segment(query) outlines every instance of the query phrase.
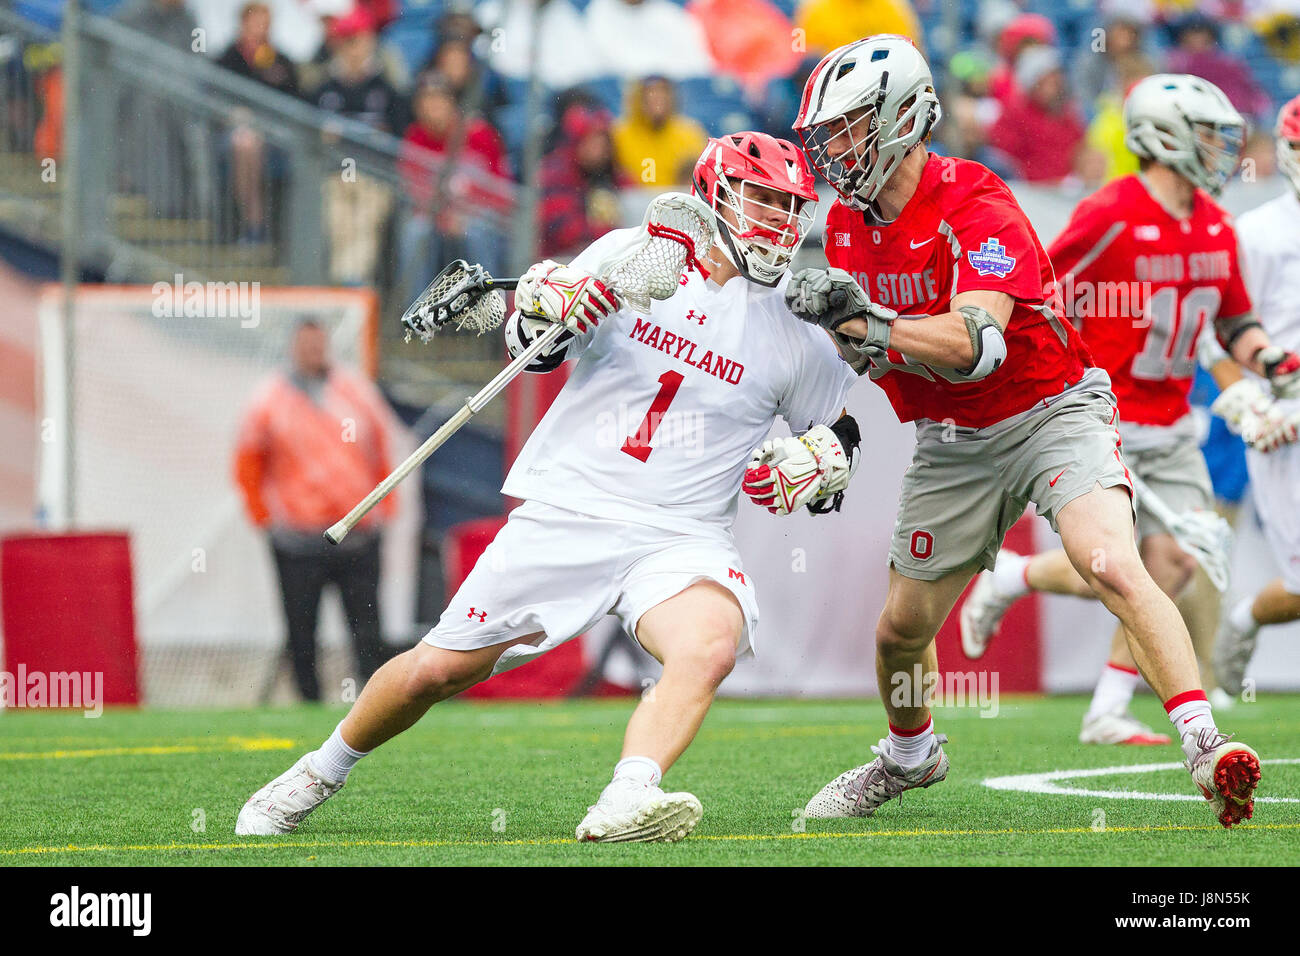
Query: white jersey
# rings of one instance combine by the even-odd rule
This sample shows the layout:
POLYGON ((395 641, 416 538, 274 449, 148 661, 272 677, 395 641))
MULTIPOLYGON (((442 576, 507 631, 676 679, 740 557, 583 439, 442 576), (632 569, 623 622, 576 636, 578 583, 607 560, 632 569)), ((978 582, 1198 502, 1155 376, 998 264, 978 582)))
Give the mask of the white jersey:
POLYGON ((1238 217, 1237 230, 1243 255, 1245 279, 1255 314, 1274 343, 1289 351, 1300 351, 1300 199, 1289 188, 1286 193, 1238 217))
MULTIPOLYGON (((856 376, 823 330, 795 318, 784 305, 784 284, 768 289, 736 276, 721 287, 691 271, 673 298, 653 302, 648 315, 625 308, 601 321, 596 331, 572 340, 567 356, 581 356, 569 379, 525 445, 502 487, 504 494, 599 517, 647 525, 681 533, 729 536, 736 512, 740 487, 750 453, 764 441, 777 415, 785 419, 795 433, 838 420, 856 376)), ((590 269, 620 236, 613 232, 573 259, 573 267, 590 269)))
MULTIPOLYGON (((1255 314, 1275 344, 1292 351, 1300 351, 1300 200, 1292 190, 1238 217, 1237 222, 1245 269, 1245 278, 1255 314)), ((1256 507, 1263 518, 1265 535, 1281 570, 1284 586, 1290 593, 1300 593, 1300 445, 1292 444, 1267 453, 1247 448, 1247 461, 1256 507)), ((1300 411, 1300 400, 1278 400, 1277 404, 1289 415, 1300 411)))

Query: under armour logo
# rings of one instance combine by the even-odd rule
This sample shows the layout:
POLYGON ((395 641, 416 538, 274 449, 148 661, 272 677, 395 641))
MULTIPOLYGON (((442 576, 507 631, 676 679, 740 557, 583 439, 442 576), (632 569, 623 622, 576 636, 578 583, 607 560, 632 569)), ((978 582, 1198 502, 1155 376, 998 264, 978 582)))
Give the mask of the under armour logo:
POLYGON ((685 317, 687 321, 693 321, 702 326, 707 319, 707 315, 703 314, 698 315, 694 309, 688 311, 685 317))
POLYGON ((481 612, 476 609, 471 607, 466 618, 473 618, 477 617, 480 623, 485 621, 487 612, 485 611, 481 612))

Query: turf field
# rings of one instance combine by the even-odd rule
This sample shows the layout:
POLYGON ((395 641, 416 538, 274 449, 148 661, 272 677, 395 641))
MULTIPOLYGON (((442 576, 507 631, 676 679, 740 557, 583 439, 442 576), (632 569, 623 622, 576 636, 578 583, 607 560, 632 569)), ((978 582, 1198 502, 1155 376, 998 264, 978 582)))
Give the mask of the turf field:
MULTIPOLYGON (((1259 802, 1251 825, 1223 832, 1202 801, 994 790, 982 783, 987 778, 1114 767, 1104 773, 1030 782, 1040 787, 1189 796, 1191 781, 1181 768, 1124 773, 1124 767, 1180 760, 1177 748, 1084 748, 1075 739, 1083 698, 1002 698, 999 716, 988 720, 969 708, 937 711, 937 729, 951 737, 948 781, 890 804, 869 820, 801 821, 793 812, 835 774, 865 761, 885 722, 880 704, 866 701, 724 701, 715 707, 693 747, 666 778, 670 789, 690 789, 702 799, 706 814, 694 835, 677 845, 578 845, 572 829, 608 779, 631 700, 523 704, 459 703, 440 705, 417 727, 364 761, 345 788, 291 837, 235 838, 233 820, 247 795, 323 739, 343 711, 315 707, 247 712, 107 712, 97 720, 57 712, 0 713, 0 864, 191 865, 505 864, 518 865, 649 864, 1224 865, 1300 866, 1300 695, 1264 695, 1220 720, 1259 750, 1265 762, 1262 794, 1279 802, 1259 802)), ((1153 726, 1167 727, 1157 701, 1139 697, 1134 711, 1153 726)))

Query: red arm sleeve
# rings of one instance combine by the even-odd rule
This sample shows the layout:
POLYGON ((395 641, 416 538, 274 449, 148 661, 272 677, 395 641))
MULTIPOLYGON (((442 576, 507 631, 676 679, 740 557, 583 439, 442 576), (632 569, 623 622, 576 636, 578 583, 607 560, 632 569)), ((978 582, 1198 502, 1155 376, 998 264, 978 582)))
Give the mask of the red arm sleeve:
POLYGON ((1234 318, 1247 314, 1254 309, 1245 285, 1239 245, 1234 241, 1231 250, 1230 276, 1219 311, 1218 318, 1234 318))
POLYGON ((1049 292, 1043 288, 1039 246, 1024 213, 1010 197, 992 189, 976 191, 947 220, 961 249, 961 258, 957 261, 952 295, 975 291, 998 291, 1022 301, 1042 301, 1049 292))

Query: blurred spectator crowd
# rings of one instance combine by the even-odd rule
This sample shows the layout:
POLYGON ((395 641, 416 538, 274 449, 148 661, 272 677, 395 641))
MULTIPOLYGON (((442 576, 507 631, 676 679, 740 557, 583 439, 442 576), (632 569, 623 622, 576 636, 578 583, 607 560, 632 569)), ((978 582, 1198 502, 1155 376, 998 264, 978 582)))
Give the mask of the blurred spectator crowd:
MULTIPOLYGON (((1136 167, 1124 145, 1120 110, 1126 91, 1143 76, 1160 71, 1196 73, 1218 84, 1254 126, 1247 152, 1261 177, 1272 172, 1267 136, 1277 104, 1300 90, 1300 0, 1105 0, 1101 3, 994 0, 483 0, 192 0, 94 0, 90 7, 179 50, 192 51, 196 29, 208 36, 207 54, 222 66, 271 89, 400 139, 401 198, 396 259, 408 296, 422 288, 439 265, 458 256, 501 270, 513 191, 528 158, 529 84, 535 70, 542 87, 542 142, 537 173, 540 253, 563 257, 626 219, 619 199, 629 190, 680 187, 707 136, 748 127, 787 137, 805 78, 825 51, 871 33, 896 32, 913 38, 930 58, 946 116, 935 132, 935 150, 979 159, 1007 178, 1083 191, 1136 167)), ((395 217, 398 206, 388 187, 361 179, 348 189, 326 187, 335 282, 363 282, 372 273, 381 248, 366 238, 395 217)), ((259 243, 268 237, 267 186, 291 160, 236 114, 221 152, 243 242, 259 243)), ((175 132, 167 153, 185 150, 184 123, 166 118, 162 102, 138 104, 130 121, 175 132)))

